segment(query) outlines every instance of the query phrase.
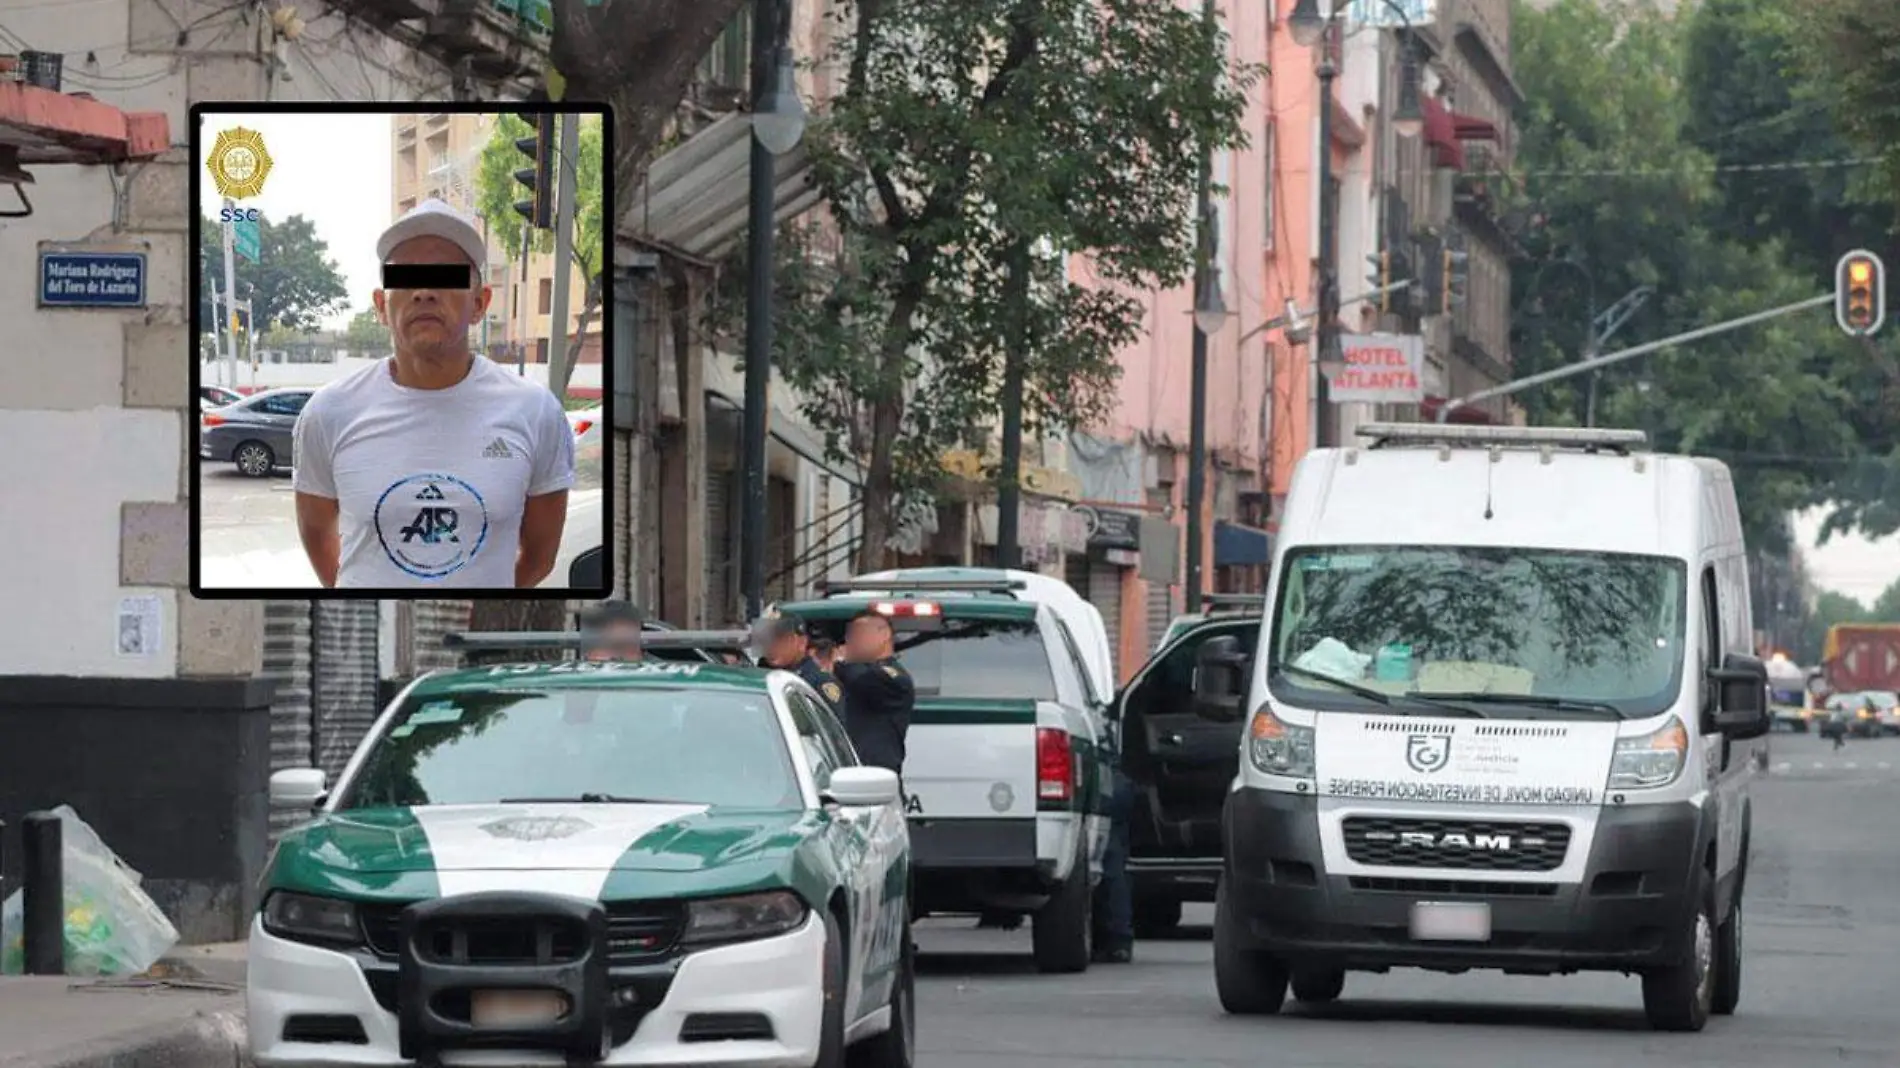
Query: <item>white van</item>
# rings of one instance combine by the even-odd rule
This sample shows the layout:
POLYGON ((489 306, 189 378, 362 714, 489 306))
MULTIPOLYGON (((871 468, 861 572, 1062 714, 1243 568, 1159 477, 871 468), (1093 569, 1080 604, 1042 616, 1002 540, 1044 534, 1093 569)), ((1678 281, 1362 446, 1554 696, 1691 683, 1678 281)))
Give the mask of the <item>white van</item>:
POLYGON ((1214 941, 1218 995, 1229 1013, 1277 1013, 1287 993, 1310 1003, 1339 998, 1348 971, 1499 969, 1520 975, 1604 971, 1639 975, 1652 1027, 1692 1031, 1737 1008, 1755 749, 1769 729, 1764 665, 1754 656, 1746 556, 1730 472, 1714 460, 1644 453, 1644 435, 1633 431, 1382 424, 1362 428, 1366 446, 1319 450, 1302 459, 1291 485, 1257 650, 1230 636, 1205 643, 1197 658, 1196 709, 1209 718, 1244 723, 1239 770, 1226 805, 1214 941))

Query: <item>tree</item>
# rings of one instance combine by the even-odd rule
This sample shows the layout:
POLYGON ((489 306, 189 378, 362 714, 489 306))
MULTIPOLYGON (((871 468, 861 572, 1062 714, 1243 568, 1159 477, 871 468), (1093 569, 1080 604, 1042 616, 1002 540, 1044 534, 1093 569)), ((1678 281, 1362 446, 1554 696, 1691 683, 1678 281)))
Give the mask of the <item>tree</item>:
POLYGON ((345 339, 348 350, 352 356, 380 356, 392 352, 390 331, 374 308, 364 309, 351 318, 346 330, 345 339))
POLYGON ((1886 587, 1876 600, 1869 614, 1870 621, 1893 623, 1900 623, 1900 576, 1897 576, 1891 584, 1886 587))
MULTIPOLYGON (((578 299, 576 336, 569 343, 565 372, 571 377, 586 335, 602 304, 605 255, 603 182, 604 146, 600 118, 591 116, 581 118, 576 159, 576 204, 571 240, 571 261, 587 281, 578 299)), ((477 182, 478 210, 499 232, 499 238, 511 261, 523 257, 523 229, 512 206, 526 190, 515 181, 513 173, 525 163, 525 158, 514 146, 515 140, 533 135, 531 124, 513 113, 502 113, 490 140, 482 151, 477 182)), ((553 252, 555 241, 550 231, 532 231, 528 248, 544 254, 553 252)), ((557 396, 565 396, 568 381, 549 382, 557 396)))
MULTIPOLYGON (((1551 260, 1574 259, 1588 270, 1600 306, 1641 284, 1654 287, 1657 295, 1617 340, 1618 346, 1667 336, 1827 292, 1832 276, 1804 268, 1788 237, 1755 240, 1731 218, 1709 156, 1686 138, 1685 131, 1704 123, 1685 87, 1690 55, 1682 22, 1661 16, 1652 4, 1562 0, 1546 9, 1517 4, 1512 44, 1528 101, 1520 114, 1520 162, 1529 174, 1528 192, 1544 224, 1527 237, 1532 262, 1517 266, 1518 372, 1529 373, 1574 360, 1583 347, 1590 295, 1572 270, 1538 272, 1551 260)), ((1732 464, 1751 545, 1786 549, 1785 515, 1791 508, 1856 496, 1840 460, 1864 448, 1858 424, 1844 416, 1870 363, 1864 352, 1847 343, 1826 312, 1814 310, 1609 368, 1603 373, 1603 423, 1648 428, 1661 448, 1717 456, 1732 464)), ((1535 421, 1574 420, 1583 379, 1523 395, 1535 421)))
POLYGON ((1867 622, 1870 617, 1868 608, 1854 597, 1834 591, 1824 590, 1819 593, 1802 633, 1797 658, 1803 664, 1819 664, 1828 631, 1837 624, 1867 622))
POLYGON ((835 459, 865 463, 862 569, 879 567, 900 508, 928 500, 944 449, 974 441, 998 412, 1004 353, 1014 346, 1024 355, 1026 432, 1088 423, 1104 413, 1118 372, 1117 352, 1141 334, 1144 306, 1129 291, 1171 287, 1185 280, 1196 258, 1194 198, 1203 153, 1242 146, 1246 90, 1258 72, 1233 66, 1225 31, 1180 6, 1139 0, 856 0, 835 14, 853 32, 839 35, 828 61, 845 74, 843 91, 817 114, 807 137, 829 218, 790 228, 777 269, 776 364, 835 459), (1086 257, 1098 286, 1076 285, 1066 270, 1069 256, 1086 257), (835 256, 813 255, 828 240, 835 256))
MULTIPOLYGON (((278 325, 306 333, 342 306, 348 294, 337 265, 328 255, 327 244, 316 235, 313 224, 299 214, 280 222, 260 221, 261 262, 253 263, 240 257, 234 267, 239 298, 252 301, 253 334, 278 325)), ((206 215, 199 218, 203 304, 200 310, 202 323, 211 324, 217 320, 209 304, 210 293, 224 290, 223 238, 219 224, 206 215)))

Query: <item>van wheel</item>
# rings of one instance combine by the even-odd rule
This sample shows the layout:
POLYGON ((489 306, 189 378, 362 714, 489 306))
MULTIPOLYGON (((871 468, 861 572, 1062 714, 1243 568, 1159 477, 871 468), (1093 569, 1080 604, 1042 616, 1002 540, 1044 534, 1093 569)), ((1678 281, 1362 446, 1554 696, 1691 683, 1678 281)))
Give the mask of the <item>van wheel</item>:
POLYGON ((1092 954, 1092 891, 1089 867, 1085 856, 1077 855, 1069 874, 1046 903, 1034 915, 1032 926, 1033 955, 1038 969, 1044 973, 1080 973, 1088 968, 1092 954))
POLYGON ((1136 900, 1132 925, 1137 938, 1150 939, 1166 937, 1178 930, 1182 921, 1183 905, 1181 901, 1166 897, 1152 896, 1136 900))
POLYGON ((1321 969, 1312 971, 1293 971, 1291 978, 1291 989, 1294 997, 1301 1002, 1311 1004, 1321 1004, 1333 1002, 1341 996, 1345 980, 1345 971, 1338 969, 1321 969))
POLYGON ((1289 982, 1287 967, 1264 952, 1249 948, 1244 943, 1245 929, 1224 880, 1217 891, 1216 911, 1213 933, 1215 978, 1218 996, 1225 1012, 1237 1015, 1270 1015, 1280 1013, 1285 1001, 1289 982))
POLYGON ((915 960, 911 933, 907 928, 902 935, 904 942, 890 1003, 891 1013, 889 1030, 860 1041, 849 1050, 848 1061, 849 1068, 913 1068, 915 1061, 915 1023, 914 1014, 915 960))
POLYGON ((1705 891, 1683 936, 1686 943, 1683 958, 1679 963, 1646 973, 1642 980, 1645 1011, 1652 1028, 1660 1031, 1699 1032, 1705 1027, 1712 1008, 1717 966, 1717 930, 1713 919, 1712 894, 1705 891))
POLYGON ((1742 977, 1743 915, 1742 900, 1739 892, 1730 910, 1729 918, 1717 930, 1715 941, 1715 973, 1711 1009, 1715 1015, 1734 1015, 1739 1003, 1742 977))
POLYGON ((845 1061, 845 1040, 844 1000, 845 994, 844 958, 842 927, 836 915, 828 911, 825 915, 825 937, 823 967, 823 997, 819 1051, 812 1068, 843 1068, 845 1061))

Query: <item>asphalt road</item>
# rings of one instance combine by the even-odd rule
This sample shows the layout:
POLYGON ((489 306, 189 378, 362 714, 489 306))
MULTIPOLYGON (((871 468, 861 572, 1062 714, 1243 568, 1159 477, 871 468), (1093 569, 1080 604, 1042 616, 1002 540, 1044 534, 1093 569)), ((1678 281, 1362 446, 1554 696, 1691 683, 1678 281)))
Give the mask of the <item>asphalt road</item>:
MULTIPOLYGON (((288 470, 257 480, 240 475, 230 463, 203 462, 201 469, 200 502, 203 585, 209 588, 246 589, 313 588, 318 584, 300 543, 295 527, 293 484, 288 470)), ((569 562, 583 551, 603 542, 604 519, 601 492, 597 488, 580 488, 570 492, 569 516, 557 565, 543 586, 566 588, 569 562)))
MULTIPOLYGON (((974 930, 968 922, 926 921, 918 931, 923 976, 918 995, 918 1062, 924 1068, 1102 1068, 1143 1065, 1302 1068, 1580 1068, 1707 1065, 1729 1068, 1900 1063, 1900 853, 1900 738, 1850 742, 1841 752, 1812 736, 1775 735, 1769 770, 1756 789, 1752 868, 1747 889, 1743 998, 1737 1013, 1694 1035, 1654 1034, 1643 1020, 1639 980, 1613 975, 1543 978, 1483 973, 1449 976, 1417 971, 1350 975, 1342 1001, 1321 1010, 1292 1007, 1278 1018, 1228 1018, 1215 1000, 1207 928, 1190 929, 1181 940, 1139 943, 1133 965, 1095 967, 1078 977, 1040 977, 1028 961, 1028 934, 974 930)), ((1189 923, 1211 923, 1211 908, 1189 911, 1189 923)))

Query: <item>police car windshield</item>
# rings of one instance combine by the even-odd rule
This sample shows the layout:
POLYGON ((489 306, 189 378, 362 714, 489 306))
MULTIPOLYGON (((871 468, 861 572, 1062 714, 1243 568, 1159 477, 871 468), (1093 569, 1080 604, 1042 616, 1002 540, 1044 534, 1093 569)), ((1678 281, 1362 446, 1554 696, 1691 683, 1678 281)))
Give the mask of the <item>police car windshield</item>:
POLYGON ((508 799, 600 796, 658 802, 775 809, 803 807, 801 796, 776 714, 766 695, 685 687, 614 690, 580 687, 531 692, 512 689, 409 698, 346 793, 342 808, 500 803, 508 799))
POLYGON ((1686 569, 1679 561, 1655 556, 1488 547, 1353 547, 1303 549, 1290 554, 1274 614, 1269 653, 1270 687, 1281 700, 1324 709, 1386 712, 1390 707, 1303 679, 1302 673, 1318 672, 1395 695, 1461 699, 1480 694, 1490 719, 1614 714, 1634 718, 1657 714, 1672 704, 1681 684, 1685 652, 1686 569))

